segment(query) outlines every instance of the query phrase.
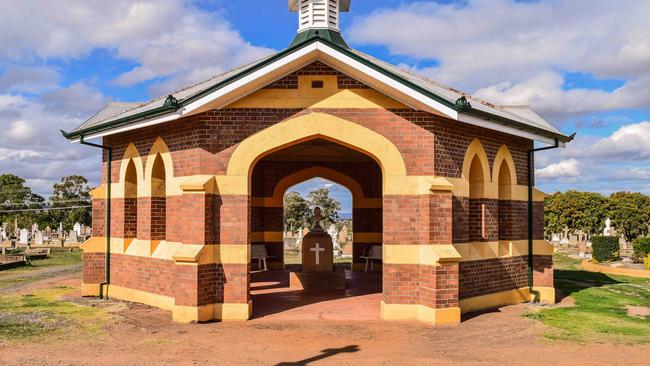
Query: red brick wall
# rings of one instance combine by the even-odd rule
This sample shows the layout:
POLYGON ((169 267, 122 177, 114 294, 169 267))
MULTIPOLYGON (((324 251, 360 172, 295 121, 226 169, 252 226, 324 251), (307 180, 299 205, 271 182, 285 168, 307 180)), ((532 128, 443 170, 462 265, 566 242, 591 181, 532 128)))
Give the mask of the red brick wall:
POLYGON ((298 75, 337 75, 337 84, 339 89, 362 89, 369 88, 365 84, 322 63, 322 62, 317 61, 272 83, 265 87, 267 89, 298 89, 298 75))
MULTIPOLYGON (((389 138, 399 150, 405 162, 408 174, 460 177, 466 148, 475 137, 480 137, 491 166, 497 151, 504 143, 508 146, 515 162, 518 184, 527 184, 526 151, 533 146, 532 141, 464 124, 424 112, 408 109, 386 110, 356 109, 228 109, 211 111, 172 122, 104 138, 104 143, 114 148, 113 161, 120 161, 128 144, 134 143, 145 164, 149 150, 157 137, 162 137, 171 152, 174 176, 202 174, 213 175, 225 173, 229 159, 237 144, 252 134, 291 117, 314 112, 324 112, 355 122, 389 138)), ((525 226, 515 219, 522 210, 518 203, 500 205, 491 201, 470 201, 436 194, 429 198, 418 197, 388 196, 383 198, 384 213, 380 216, 376 210, 354 211, 362 220, 355 221, 355 232, 383 229, 384 244, 419 244, 435 242, 464 242, 476 239, 477 225, 475 205, 483 202, 487 209, 487 240, 526 238, 525 226), (506 223, 499 230, 498 221, 506 223), (381 216, 381 229, 377 223, 381 216)), ((114 218, 112 231, 127 237, 136 229, 140 239, 166 238, 170 240, 198 243, 240 244, 249 242, 251 228, 277 228, 278 222, 264 214, 249 212, 249 197, 234 196, 202 197, 169 197, 161 211, 161 202, 153 202, 145 197, 137 200, 138 221, 134 230, 131 204, 113 205, 114 218), (150 219, 157 212, 166 215, 164 222, 150 219), (262 225, 261 217, 268 217, 262 225)), ((168 288, 152 272, 145 274, 155 279, 144 281, 143 287, 156 287, 156 291, 168 293, 176 292, 181 300, 189 303, 211 301, 215 287, 217 301, 244 302, 248 300, 248 266, 229 265, 222 269, 207 267, 180 274, 189 281, 176 289, 168 288)), ((439 307, 447 300, 453 303, 453 295, 439 291, 434 294, 429 290, 454 277, 453 268, 446 268, 449 272, 432 273, 430 268, 393 268, 389 264, 384 268, 385 297, 393 303, 425 302, 439 307)), ((338 87, 365 88, 363 84, 321 64, 313 64, 275 83, 270 87, 295 88, 298 75, 337 75, 338 87)), ((497 262, 484 264, 483 272, 498 271, 503 276, 519 279, 519 266, 497 262)), ((94 200, 93 205, 95 235, 105 235, 104 221, 105 209, 103 200, 94 200)), ((364 184, 363 177, 357 177, 367 197, 381 197, 381 179, 369 179, 364 184)), ((541 203, 535 205, 535 238, 543 238, 543 207, 541 203)), ((271 181, 254 179, 252 192, 267 195, 269 188, 275 186, 271 181)), ((125 271, 124 277, 117 276, 118 281, 131 285, 125 273, 132 270, 118 260, 115 267, 125 271)), ((119 180, 120 163, 115 163, 111 175, 114 182, 119 180)), ((540 272, 540 281, 548 281, 548 268, 540 272)), ((359 170, 357 165, 343 171, 352 176, 359 170)), ((464 291, 487 291, 466 285, 464 291)), ((497 282, 487 292, 505 285, 497 282)), ((89 257, 88 264, 97 265, 96 260, 89 257)), ((364 246, 356 245, 355 255, 364 246)), ((465 264, 459 270, 461 279, 465 264)), ((148 262, 145 271, 150 271, 148 262)))
POLYGON ((115 285, 170 297, 174 297, 174 283, 179 280, 175 274, 176 266, 173 261, 118 254, 113 253, 111 256, 111 284, 115 285))
POLYGON ((533 255, 533 282, 534 286, 545 287, 553 287, 554 279, 553 260, 552 256, 547 256, 533 255))
POLYGON ((435 192, 429 196, 429 243, 438 244, 452 244, 452 227, 453 223, 452 202, 452 196, 451 192, 435 192))
POLYGON ((504 291, 509 290, 517 289, 528 286, 527 273, 527 256, 498 258, 484 260, 464 262, 460 262, 459 269, 459 295, 460 299, 504 291))
POLYGON ((122 212, 123 216, 122 220, 123 222, 123 235, 119 237, 128 238, 135 238, 137 235, 137 198, 125 198, 123 201, 123 208, 122 212))
POLYGON ((82 276, 84 284, 97 284, 105 282, 105 253, 83 253, 83 272, 82 276))
POLYGON ((383 300, 389 304, 422 304, 436 309, 458 307, 458 264, 447 264, 439 266, 400 264, 383 264, 383 300))

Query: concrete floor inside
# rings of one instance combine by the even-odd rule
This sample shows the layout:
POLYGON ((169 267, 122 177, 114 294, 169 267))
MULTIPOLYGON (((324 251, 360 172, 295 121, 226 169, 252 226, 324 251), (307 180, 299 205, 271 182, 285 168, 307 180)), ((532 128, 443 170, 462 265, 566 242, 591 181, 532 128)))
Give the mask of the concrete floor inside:
POLYGON ((253 319, 278 321, 276 320, 320 320, 343 321, 371 321, 380 319, 380 304, 382 292, 382 272, 353 272, 349 270, 345 270, 347 288, 343 290, 296 290, 289 287, 289 271, 283 271, 257 271, 251 273, 251 297, 253 304, 253 319))

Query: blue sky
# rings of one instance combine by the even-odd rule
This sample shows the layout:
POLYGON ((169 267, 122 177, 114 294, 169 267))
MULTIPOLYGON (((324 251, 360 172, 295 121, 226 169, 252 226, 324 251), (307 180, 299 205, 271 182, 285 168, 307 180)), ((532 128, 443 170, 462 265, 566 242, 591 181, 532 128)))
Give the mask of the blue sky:
MULTIPOLYGON (((529 105, 566 133, 578 132, 578 138, 564 150, 545 152, 537 157, 538 187, 547 192, 570 189, 589 190, 605 193, 621 190, 650 192, 650 41, 649 1, 631 0, 624 6, 611 1, 524 1, 502 0, 444 1, 352 0, 352 12, 342 16, 342 34, 353 47, 495 103, 529 105)), ((67 174, 83 174, 96 185, 99 179, 99 156, 94 150, 65 143, 57 129, 71 130, 109 101, 139 101, 158 96, 287 47, 296 32, 298 18, 287 10, 286 0, 254 0, 239 2, 221 0, 63 1, 26 0, 20 2, 0 0, 0 159, 0 171, 22 175, 37 192, 48 194, 54 181, 67 174)))

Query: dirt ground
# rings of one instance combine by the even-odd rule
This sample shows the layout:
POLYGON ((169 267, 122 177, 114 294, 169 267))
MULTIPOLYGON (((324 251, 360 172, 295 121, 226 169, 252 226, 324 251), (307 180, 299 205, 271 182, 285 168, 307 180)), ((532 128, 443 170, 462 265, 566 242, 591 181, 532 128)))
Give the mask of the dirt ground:
MULTIPOLYGON (((419 365, 458 364, 462 365, 487 364, 501 365, 528 364, 580 365, 650 365, 650 347, 637 345, 587 344, 547 340, 539 335, 545 330, 539 323, 521 316, 529 305, 522 304, 468 317, 459 326, 435 327, 413 322, 351 321, 310 320, 294 321, 284 319, 264 318, 238 323, 176 324, 172 322, 170 313, 142 305, 114 301, 82 300, 111 309, 116 321, 98 335, 87 338, 71 334, 62 339, 41 339, 34 342, 15 342, 0 344, 0 365, 228 365, 235 364, 258 365, 311 365, 316 364, 357 365, 361 364, 384 365, 402 364, 419 365)), ((79 288, 79 274, 64 273, 56 277, 28 284, 14 293, 24 293, 38 289, 64 285, 79 288)), ((79 292, 69 295, 78 299, 79 292)))

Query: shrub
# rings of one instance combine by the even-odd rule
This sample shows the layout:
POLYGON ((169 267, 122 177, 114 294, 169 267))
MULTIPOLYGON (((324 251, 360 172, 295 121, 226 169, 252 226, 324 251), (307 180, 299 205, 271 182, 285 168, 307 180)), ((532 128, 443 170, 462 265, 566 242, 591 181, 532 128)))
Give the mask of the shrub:
POLYGON ((632 243, 635 258, 638 258, 640 262, 640 260, 650 255, 650 238, 636 238, 632 243))
POLYGON ((619 256, 619 238, 610 236, 592 236, 592 243, 593 257, 597 262, 601 262, 612 261, 617 260, 619 256))

